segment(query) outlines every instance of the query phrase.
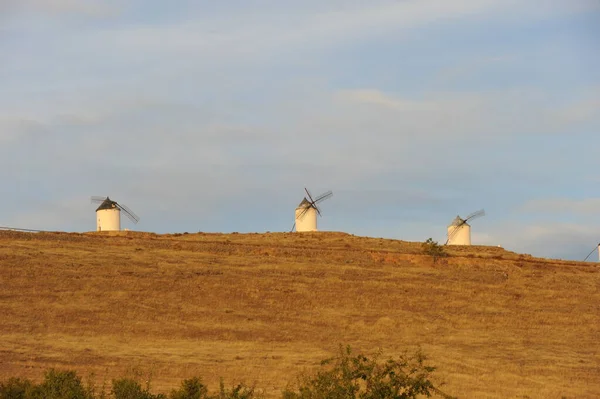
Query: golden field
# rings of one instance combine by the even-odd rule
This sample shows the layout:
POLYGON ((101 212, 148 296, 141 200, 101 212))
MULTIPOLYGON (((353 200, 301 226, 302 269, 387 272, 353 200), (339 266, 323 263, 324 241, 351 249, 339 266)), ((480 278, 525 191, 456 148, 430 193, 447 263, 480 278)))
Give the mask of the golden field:
POLYGON ((48 367, 76 370, 80 375, 109 383, 110 379, 135 374, 151 379, 152 392, 167 392, 185 378, 200 375, 213 390, 222 375, 227 385, 242 381, 260 387, 273 398, 302 371, 310 371, 344 344, 369 354, 381 349, 385 358, 420 347, 437 369, 434 380, 445 392, 463 398, 600 398, 600 269, 598 264, 539 259, 493 247, 447 248, 450 256, 437 262, 422 253, 420 243, 352 236, 344 233, 188 234, 160 235, 136 232, 102 233, 21 233, 0 231, 0 381, 15 376, 40 380, 48 367))

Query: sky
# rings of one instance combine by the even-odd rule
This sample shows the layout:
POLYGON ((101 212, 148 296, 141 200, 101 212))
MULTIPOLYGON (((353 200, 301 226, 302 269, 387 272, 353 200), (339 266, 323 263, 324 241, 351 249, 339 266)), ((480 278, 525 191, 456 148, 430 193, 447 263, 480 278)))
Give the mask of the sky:
POLYGON ((183 232, 240 232, 290 231, 295 208, 304 196, 304 186, 316 195, 331 189, 335 195, 321 204, 320 230, 413 241, 446 241, 446 226, 455 218, 483 208, 487 215, 472 221, 472 244, 501 246, 511 251, 553 258, 582 260, 600 240, 600 0, 368 0, 238 0, 222 1, 102 0, 2 0, 0 6, 0 176, 3 183, 0 226, 63 231, 95 231, 95 208, 89 196, 107 196, 128 206, 142 218, 136 226, 122 216, 122 228, 160 233, 183 232))

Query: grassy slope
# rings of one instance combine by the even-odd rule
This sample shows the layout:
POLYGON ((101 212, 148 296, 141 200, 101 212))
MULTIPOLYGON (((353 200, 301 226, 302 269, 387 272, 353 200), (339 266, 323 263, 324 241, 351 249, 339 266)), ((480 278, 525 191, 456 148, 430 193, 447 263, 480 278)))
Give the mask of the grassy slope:
POLYGON ((367 351, 382 349, 387 356, 420 346, 438 368, 437 381, 445 381, 444 390, 462 398, 595 398, 600 397, 600 271, 597 265, 538 259, 490 247, 452 248, 452 256, 437 264, 422 254, 418 243, 358 237, 340 233, 281 234, 213 234, 159 235, 129 232, 110 235, 89 234, 0 232, 0 380, 14 375, 40 379, 43 370, 52 367, 75 369, 83 375, 94 372, 99 381, 134 373, 152 374, 153 390, 166 392, 188 376, 201 375, 214 389, 220 375, 229 383, 240 381, 255 382, 274 396, 297 374, 335 352, 340 342, 367 351))

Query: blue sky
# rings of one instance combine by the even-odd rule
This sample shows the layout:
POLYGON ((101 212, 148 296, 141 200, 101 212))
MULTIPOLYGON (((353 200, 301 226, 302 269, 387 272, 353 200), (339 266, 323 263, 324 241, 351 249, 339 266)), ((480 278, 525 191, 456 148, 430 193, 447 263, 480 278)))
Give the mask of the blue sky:
POLYGON ((94 208, 89 202, 90 195, 108 195, 132 208, 142 219, 136 227, 123 220, 123 227, 159 232, 208 231, 237 232, 288 231, 305 186, 317 193, 331 189, 335 196, 323 203, 319 229, 423 242, 428 237, 444 242, 446 225, 454 218, 485 207, 487 215, 473 222, 473 242, 546 257, 582 259, 600 239, 600 17, 600 3, 595 0, 546 1, 480 0, 374 0, 363 2, 343 0, 267 1, 157 1, 8 0, 0 6, 0 172, 4 189, 0 226, 87 232, 95 228, 94 208))

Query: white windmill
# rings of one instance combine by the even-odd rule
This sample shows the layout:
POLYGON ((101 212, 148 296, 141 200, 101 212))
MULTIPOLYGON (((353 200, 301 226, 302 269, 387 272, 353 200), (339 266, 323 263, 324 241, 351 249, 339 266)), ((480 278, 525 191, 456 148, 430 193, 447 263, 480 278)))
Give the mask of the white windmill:
POLYGON ((305 196, 295 211, 295 222, 291 231, 293 231, 295 226, 296 232, 317 231, 317 215, 321 216, 320 210, 316 204, 330 197, 334 194, 330 191, 329 191, 318 196, 313 200, 313 198, 309 191, 305 188, 308 199, 305 196))
POLYGON ((485 216, 485 212, 483 209, 469 215, 464 219, 459 216, 456 217, 448 227, 447 230, 448 237, 445 245, 471 245, 471 233, 470 226, 467 222, 481 216, 485 216))
POLYGON ((100 203, 99 207, 96 209, 97 231, 121 231, 120 216, 121 209, 126 215, 136 225, 140 218, 127 207, 112 200, 108 197, 103 197, 93 196, 91 199, 92 203, 100 203))

